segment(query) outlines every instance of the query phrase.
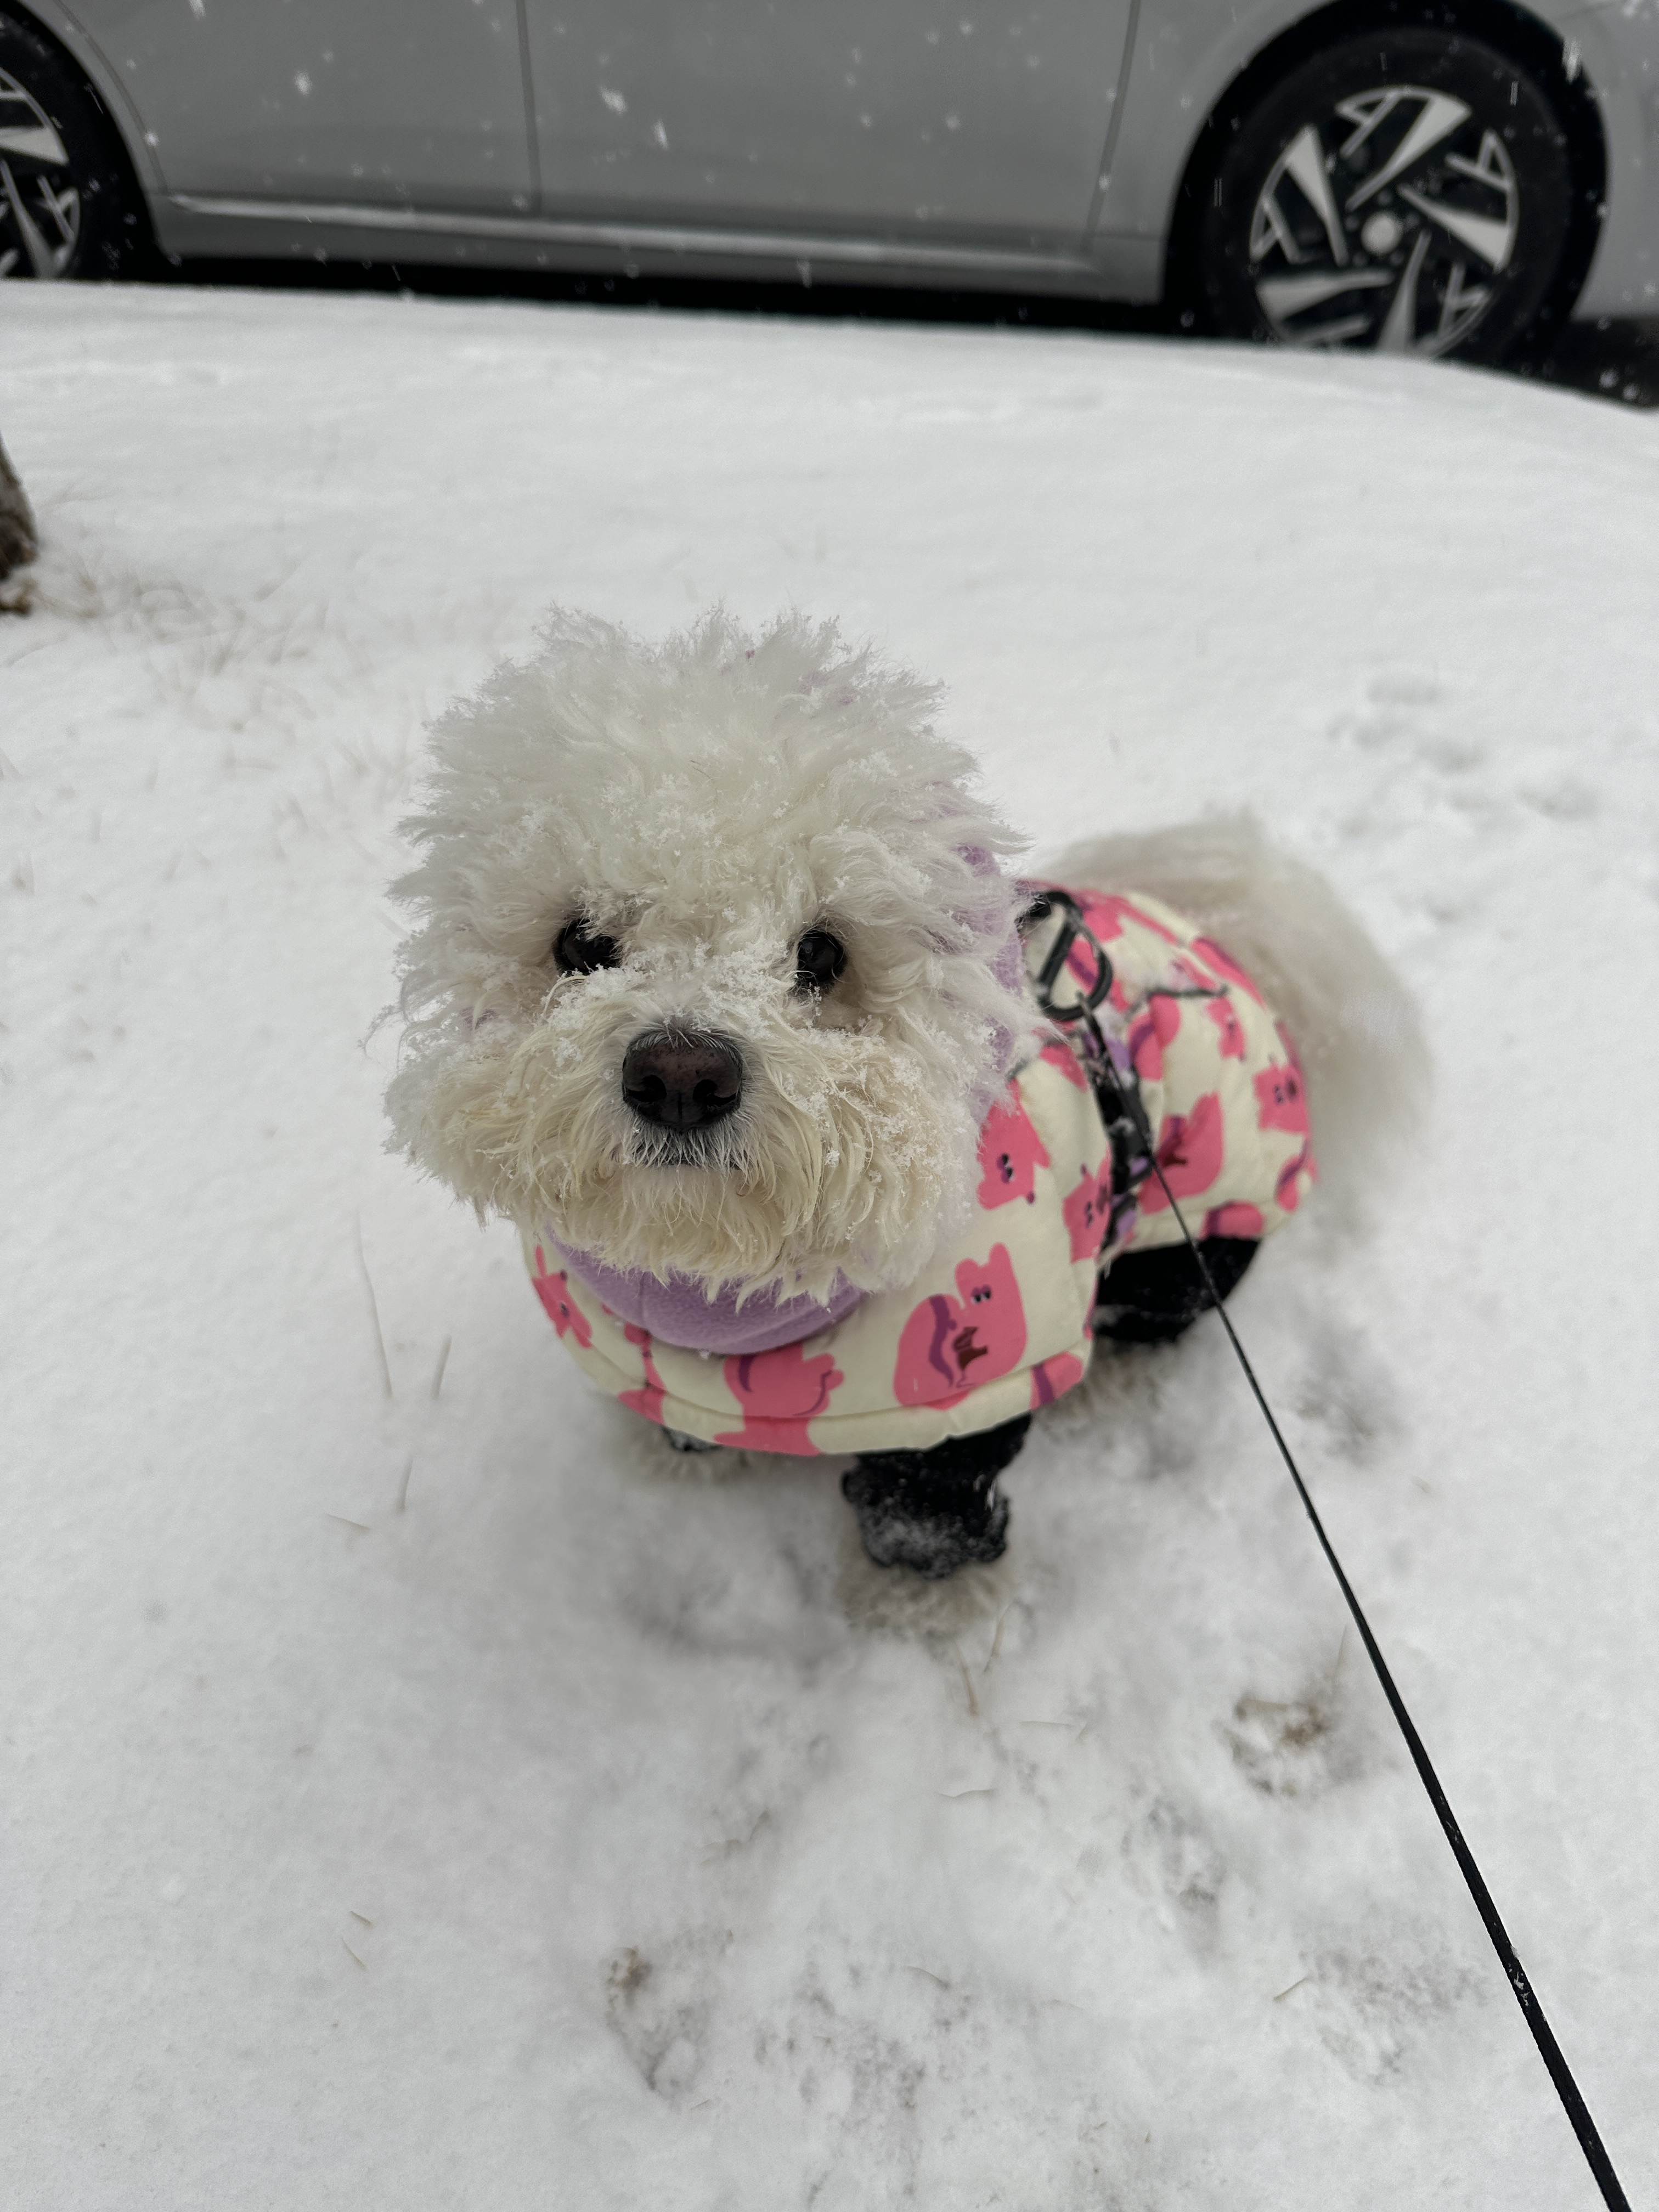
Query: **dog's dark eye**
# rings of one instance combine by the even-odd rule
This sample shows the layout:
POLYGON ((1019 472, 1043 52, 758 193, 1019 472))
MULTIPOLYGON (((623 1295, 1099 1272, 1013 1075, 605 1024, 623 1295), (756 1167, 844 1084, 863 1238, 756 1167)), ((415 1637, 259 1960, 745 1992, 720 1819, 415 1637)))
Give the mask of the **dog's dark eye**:
POLYGON ((617 966, 620 959, 619 949, 612 938, 592 933, 584 921, 578 919, 567 924, 554 943, 554 958, 562 972, 584 974, 617 966))
POLYGON ((796 989, 826 992, 842 974, 846 965, 846 952, 838 940, 825 931, 810 931, 803 936, 797 947, 796 989))

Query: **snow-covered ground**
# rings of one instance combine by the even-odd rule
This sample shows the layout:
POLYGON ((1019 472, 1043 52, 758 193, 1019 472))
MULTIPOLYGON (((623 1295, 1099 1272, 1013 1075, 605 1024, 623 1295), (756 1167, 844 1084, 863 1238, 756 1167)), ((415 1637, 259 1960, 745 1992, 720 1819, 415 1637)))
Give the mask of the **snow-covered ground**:
POLYGON ((1659 947, 1659 419, 1455 371, 1074 336, 777 324, 377 299, 6 287, 0 420, 47 540, 35 613, 0 625, 3 1460, 0 2201, 11 2207, 711 2212, 1591 2206, 1595 2191, 1218 1332, 1112 1368, 1040 1431, 1017 1468, 1008 1559, 931 1594, 865 1566, 829 1463, 680 1464, 560 1353, 502 1226, 486 1231, 380 1152, 397 836, 426 718, 565 599, 659 630, 720 596, 757 618, 787 600, 841 616, 952 686, 948 715, 1035 844, 1245 801, 1334 876, 1421 994, 1439 1067, 1424 1140, 1358 1245, 1297 1227, 1243 1286, 1237 1313, 1636 2203, 1659 2188, 1659 1700, 1654 961, 1659 947))

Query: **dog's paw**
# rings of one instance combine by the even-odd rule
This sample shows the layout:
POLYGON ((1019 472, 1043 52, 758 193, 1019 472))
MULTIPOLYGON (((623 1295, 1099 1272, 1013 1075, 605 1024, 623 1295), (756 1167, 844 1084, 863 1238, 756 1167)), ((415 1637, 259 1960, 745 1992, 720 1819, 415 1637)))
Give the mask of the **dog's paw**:
POLYGON ((946 1506, 916 1497, 915 1486, 857 1465, 842 1478, 843 1492, 855 1510, 864 1550, 872 1563, 884 1567, 904 1567, 927 1580, 943 1580, 969 1564, 990 1564, 1006 1551, 1010 1503, 994 1481, 946 1506))
POLYGON ((718 1452, 722 1447, 664 1425, 661 1429, 661 1434, 671 1449, 678 1454, 702 1454, 718 1452))

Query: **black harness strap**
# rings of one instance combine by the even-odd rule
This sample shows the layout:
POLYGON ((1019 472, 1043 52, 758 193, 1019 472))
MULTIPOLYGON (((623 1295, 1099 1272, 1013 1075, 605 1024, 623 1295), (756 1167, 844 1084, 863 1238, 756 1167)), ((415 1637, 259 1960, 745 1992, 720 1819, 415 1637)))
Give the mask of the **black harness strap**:
MULTIPOLYGON (((1498 1911, 1356 1595, 1330 1542, 1316 1508, 1210 1273, 1199 1240, 1194 1237, 1164 1173, 1131 1069, 1126 1079, 1115 1066, 1096 1017, 1113 982, 1110 960, 1087 927, 1079 902, 1063 892, 1047 890, 1040 921, 1056 905, 1066 910, 1064 921, 1034 983, 1042 1011, 1071 1036, 1082 1036, 1081 1056, 1088 1068, 1110 1132, 1116 1121, 1127 1125, 1153 1176, 1157 1177, 1331 1570, 1458 1865, 1609 2212, 1630 2212, 1628 2202, 1587 2106, 1498 1911), (1073 1005, 1055 1004, 1053 989, 1079 939, 1097 962, 1095 976, 1073 1005)), ((1114 1140, 1115 1219, 1118 1151, 1114 1140)))

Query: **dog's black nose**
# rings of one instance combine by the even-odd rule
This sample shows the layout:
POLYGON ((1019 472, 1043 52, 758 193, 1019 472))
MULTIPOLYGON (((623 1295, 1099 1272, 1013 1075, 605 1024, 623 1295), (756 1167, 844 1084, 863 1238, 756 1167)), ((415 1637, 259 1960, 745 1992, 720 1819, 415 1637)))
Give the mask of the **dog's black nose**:
POLYGON ((723 1037, 707 1033, 657 1030, 641 1034, 629 1048, 623 1064, 622 1082, 625 1103, 641 1120, 682 1133, 712 1124, 731 1115, 740 1103, 743 1061, 735 1045, 723 1037))

